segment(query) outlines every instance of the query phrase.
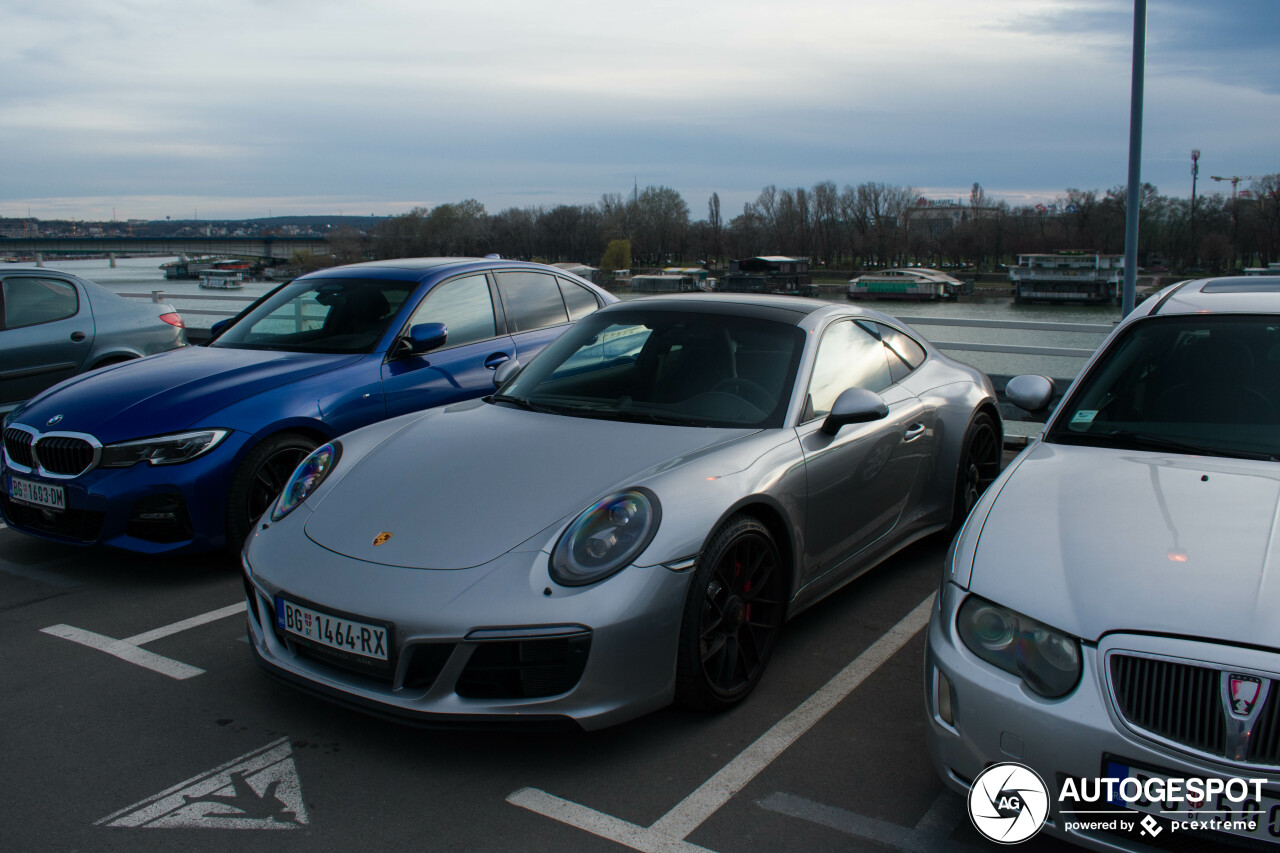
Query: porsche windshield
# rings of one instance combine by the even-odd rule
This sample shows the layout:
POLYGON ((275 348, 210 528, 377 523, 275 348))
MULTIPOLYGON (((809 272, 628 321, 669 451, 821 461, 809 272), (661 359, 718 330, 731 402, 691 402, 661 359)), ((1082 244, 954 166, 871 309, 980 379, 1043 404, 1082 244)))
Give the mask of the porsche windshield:
POLYGON ((1054 442, 1274 460, 1280 451, 1280 316, 1221 316, 1198 314, 1155 318, 1134 322, 1128 333, 1112 342, 1058 414, 1048 439, 1054 442))
POLYGON ((218 337, 210 346, 246 349, 330 353, 364 353, 373 349, 402 304, 416 286, 414 282, 322 278, 300 281, 277 290, 251 309, 218 337))
POLYGON ((636 308, 632 310, 605 312, 581 320, 492 398, 494 402, 569 415, 677 425, 756 428, 781 426, 788 405, 805 336, 795 325, 732 315, 636 308))

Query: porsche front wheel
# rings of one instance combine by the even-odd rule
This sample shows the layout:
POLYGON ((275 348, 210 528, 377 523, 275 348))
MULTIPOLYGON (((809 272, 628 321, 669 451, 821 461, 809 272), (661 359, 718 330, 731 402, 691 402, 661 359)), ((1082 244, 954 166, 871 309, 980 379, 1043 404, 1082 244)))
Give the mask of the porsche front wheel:
POLYGON ((715 711, 728 709, 744 699, 761 679, 785 615, 785 580, 778 548, 769 530, 753 516, 738 514, 726 521, 712 538, 698 562, 683 611, 677 666, 676 702, 694 710, 715 711))

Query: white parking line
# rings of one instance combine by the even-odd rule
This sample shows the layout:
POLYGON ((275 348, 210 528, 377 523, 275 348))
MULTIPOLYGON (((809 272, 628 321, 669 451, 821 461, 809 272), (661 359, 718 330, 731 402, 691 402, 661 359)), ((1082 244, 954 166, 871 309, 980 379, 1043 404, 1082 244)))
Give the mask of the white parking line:
POLYGON ((642 827, 532 788, 519 789, 506 799, 511 803, 644 853, 685 853, 704 849, 684 841, 687 837, 899 650, 927 624, 934 599, 932 593, 900 621, 807 700, 771 728, 721 770, 650 827, 642 827))
POLYGON ((108 653, 121 659, 175 679, 183 680, 202 674, 204 670, 143 649, 140 645, 246 611, 246 603, 240 602, 235 604, 121 640, 63 624, 42 628, 42 632, 108 653))

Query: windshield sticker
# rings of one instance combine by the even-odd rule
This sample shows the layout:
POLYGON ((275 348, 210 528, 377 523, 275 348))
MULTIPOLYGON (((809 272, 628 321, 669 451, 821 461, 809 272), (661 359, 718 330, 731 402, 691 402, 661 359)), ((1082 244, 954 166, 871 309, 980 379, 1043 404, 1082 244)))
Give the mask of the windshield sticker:
POLYGON ((1073 416, 1071 422, 1072 426, 1080 425, 1087 426, 1091 424, 1097 414, 1097 410, 1079 410, 1073 416))

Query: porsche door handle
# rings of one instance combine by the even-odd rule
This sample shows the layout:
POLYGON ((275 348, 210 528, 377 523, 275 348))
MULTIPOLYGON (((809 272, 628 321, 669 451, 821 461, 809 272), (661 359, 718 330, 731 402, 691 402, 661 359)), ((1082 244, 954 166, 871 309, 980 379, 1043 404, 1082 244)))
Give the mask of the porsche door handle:
POLYGON ((917 423, 908 428, 904 434, 904 442, 910 442, 920 437, 925 433, 927 428, 924 424, 917 423))

